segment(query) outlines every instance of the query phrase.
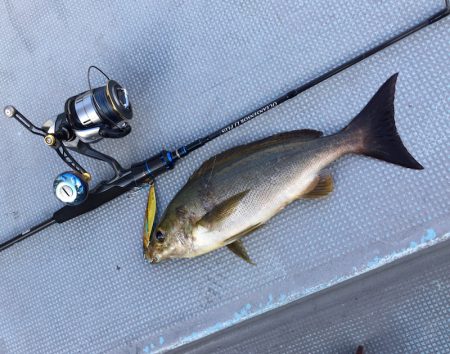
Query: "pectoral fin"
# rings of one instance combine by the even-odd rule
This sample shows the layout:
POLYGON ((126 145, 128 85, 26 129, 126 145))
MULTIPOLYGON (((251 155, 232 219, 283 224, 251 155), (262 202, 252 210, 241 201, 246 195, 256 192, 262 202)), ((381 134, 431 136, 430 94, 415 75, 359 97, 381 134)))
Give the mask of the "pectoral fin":
POLYGON ((233 213, 241 200, 246 196, 249 191, 248 190, 237 194, 223 201, 217 205, 209 212, 204 215, 197 223, 199 225, 206 228, 211 229, 220 224, 229 216, 233 213))
POLYGON ((227 245, 228 249, 248 263, 254 265, 256 265, 250 258, 243 244, 242 240, 237 240, 232 243, 227 245))
POLYGON ((301 198, 310 199, 318 198, 326 196, 333 191, 333 186, 334 186, 332 177, 328 174, 324 175, 321 175, 316 178, 313 182, 310 187, 310 189, 307 193, 302 195, 301 198))

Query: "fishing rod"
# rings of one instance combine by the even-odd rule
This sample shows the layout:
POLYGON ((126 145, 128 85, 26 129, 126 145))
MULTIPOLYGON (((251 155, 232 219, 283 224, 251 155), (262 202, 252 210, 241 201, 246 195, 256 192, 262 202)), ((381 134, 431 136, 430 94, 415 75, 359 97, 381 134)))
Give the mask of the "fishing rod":
POLYGON ((127 169, 122 167, 117 160, 92 148, 90 144, 106 138, 116 139, 128 135, 131 131, 130 121, 133 115, 132 109, 127 90, 94 65, 88 68, 89 90, 68 99, 65 104, 64 112, 57 116, 55 122, 51 121, 45 122, 42 128, 37 127, 13 106, 7 106, 4 110, 6 116, 15 119, 33 134, 43 137, 46 145, 54 149, 58 155, 72 170, 58 175, 53 183, 55 196, 66 205, 55 212, 51 217, 3 243, 0 246, 1 251, 43 230, 56 223, 63 223, 93 210, 135 188, 148 183, 152 184, 156 177, 174 168, 176 162, 207 143, 270 110, 277 106, 401 40, 426 27, 450 15, 450 0, 445 0, 445 8, 422 22, 304 84, 235 121, 204 137, 171 151, 164 150, 148 159, 133 165, 127 169), (89 190, 90 174, 79 164, 70 152, 71 151, 108 163, 115 173, 111 180, 99 182, 94 189, 89 190), (106 85, 92 89, 90 81, 90 73, 93 68, 97 70, 107 78, 106 85))

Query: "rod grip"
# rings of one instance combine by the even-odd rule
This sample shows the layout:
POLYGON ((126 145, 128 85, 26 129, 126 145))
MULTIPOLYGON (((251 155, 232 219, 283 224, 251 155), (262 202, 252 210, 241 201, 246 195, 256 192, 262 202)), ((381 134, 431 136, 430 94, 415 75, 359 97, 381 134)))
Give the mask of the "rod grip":
POLYGON ((87 199, 82 204, 73 206, 66 206, 60 209, 53 214, 53 219, 58 223, 62 223, 81 215, 93 210, 127 192, 132 188, 126 187, 115 186, 103 192, 89 194, 87 199))

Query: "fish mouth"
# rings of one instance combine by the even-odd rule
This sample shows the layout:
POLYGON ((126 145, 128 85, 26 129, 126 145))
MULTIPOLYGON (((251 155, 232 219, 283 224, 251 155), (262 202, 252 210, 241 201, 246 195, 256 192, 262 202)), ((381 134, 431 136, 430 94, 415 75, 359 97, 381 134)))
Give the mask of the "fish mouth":
POLYGON ((161 259, 160 257, 156 255, 152 255, 148 250, 144 249, 144 253, 143 254, 145 259, 151 263, 154 264, 158 263, 162 260, 161 259))
POLYGON ((150 263, 155 264, 160 262, 161 260, 158 256, 154 256, 150 258, 150 263))

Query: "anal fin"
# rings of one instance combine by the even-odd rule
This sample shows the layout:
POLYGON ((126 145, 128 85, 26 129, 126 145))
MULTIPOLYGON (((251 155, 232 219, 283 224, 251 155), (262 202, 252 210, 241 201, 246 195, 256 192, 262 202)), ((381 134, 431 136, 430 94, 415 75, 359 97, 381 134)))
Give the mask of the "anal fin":
POLYGON ((334 185, 333 181, 332 176, 328 174, 320 175, 316 177, 316 178, 312 183, 308 192, 299 197, 301 198, 306 199, 311 199, 320 198, 326 196, 333 191, 334 185))

